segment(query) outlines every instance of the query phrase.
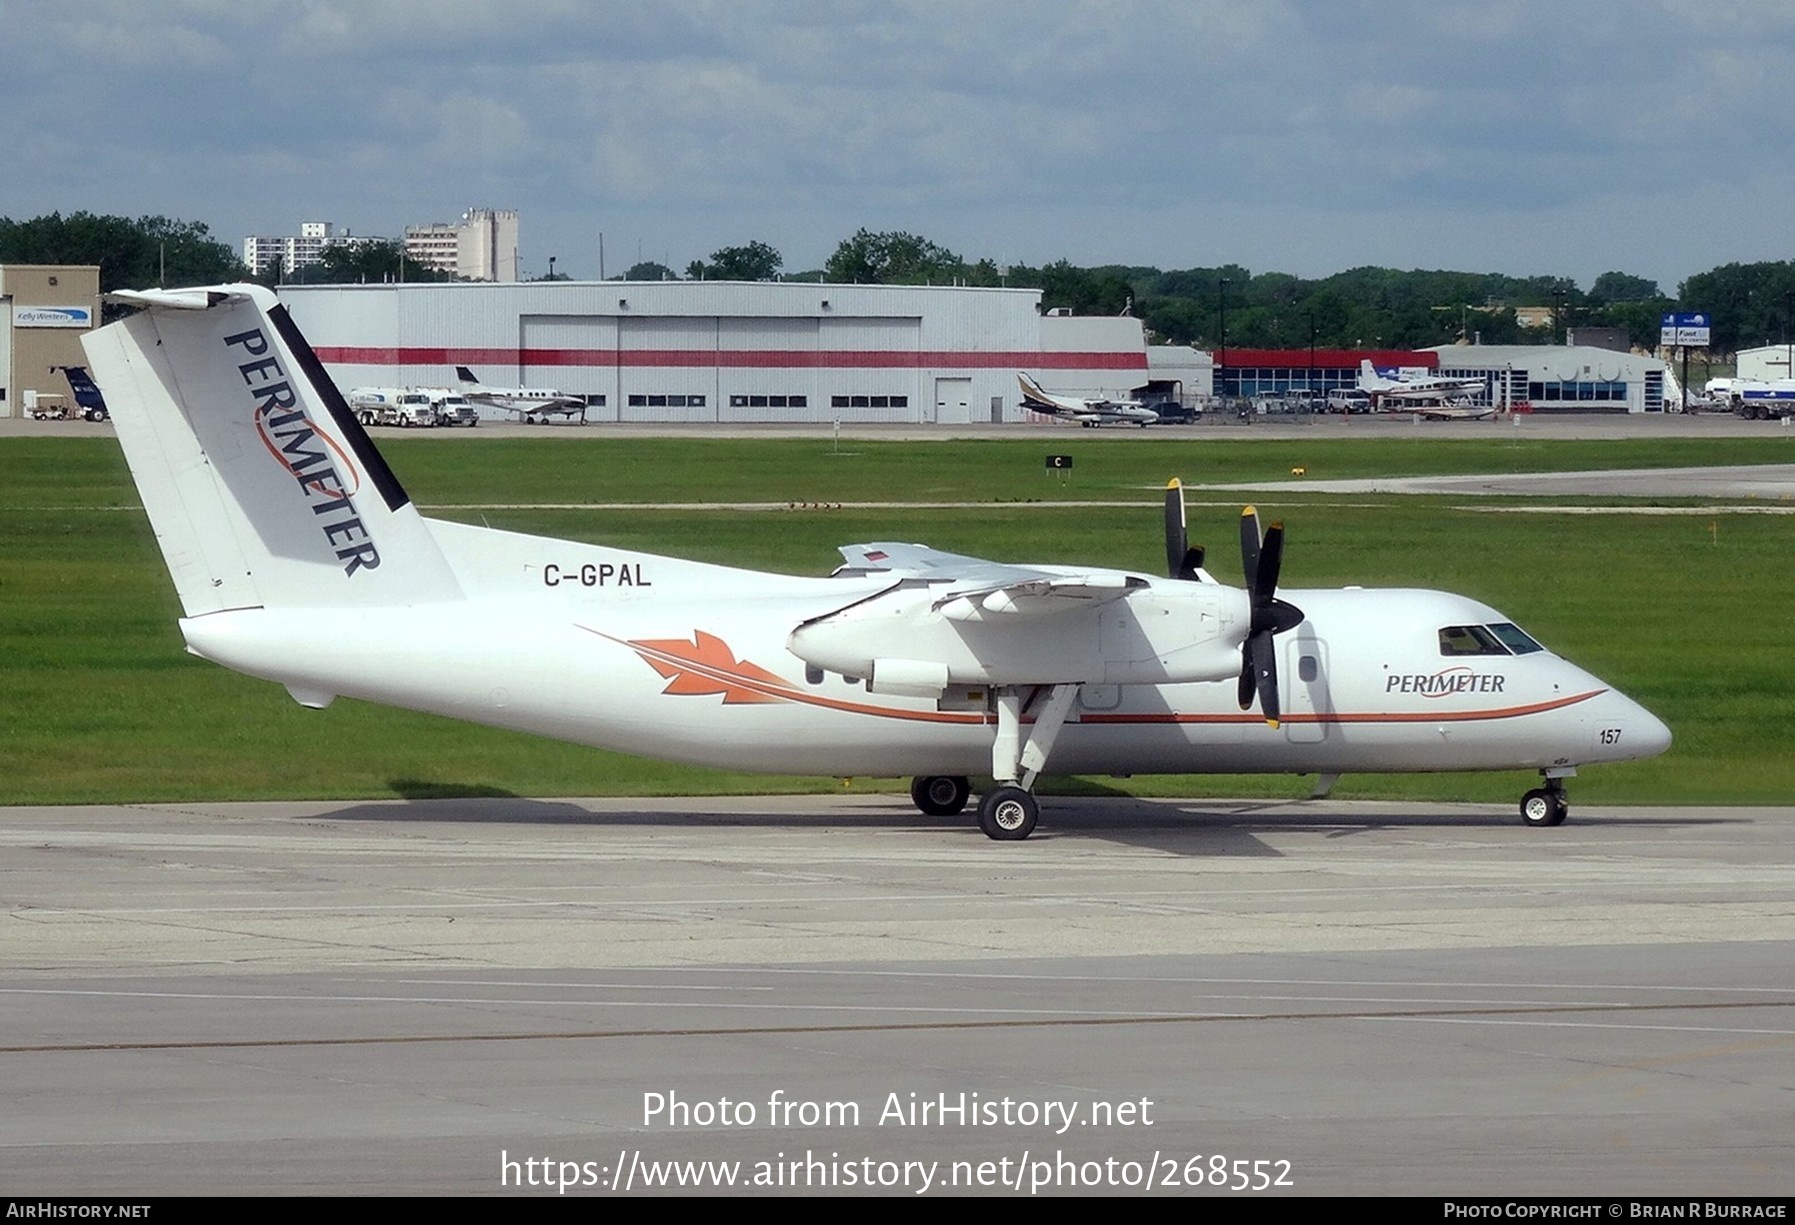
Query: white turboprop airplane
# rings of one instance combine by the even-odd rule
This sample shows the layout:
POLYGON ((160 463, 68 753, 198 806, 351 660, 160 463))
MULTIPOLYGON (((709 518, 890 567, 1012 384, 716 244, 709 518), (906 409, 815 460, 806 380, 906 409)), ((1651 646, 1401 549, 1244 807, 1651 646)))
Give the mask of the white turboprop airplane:
POLYGON ((488 387, 477 378, 468 366, 458 366, 456 370, 464 398, 471 403, 487 404, 505 411, 518 414, 524 423, 534 424, 552 415, 570 416, 578 413, 583 423, 588 405, 584 397, 551 389, 514 388, 504 389, 488 387))
POLYGON ((1144 428, 1161 420, 1158 413, 1137 401, 1056 396, 1048 393, 1026 373, 1018 372, 1023 408, 1034 413, 1077 422, 1088 427, 1114 423, 1136 424, 1144 428))
POLYGON ((1469 396, 1487 391, 1487 380, 1480 378, 1449 378, 1421 375, 1414 375, 1392 379, 1380 376, 1370 359, 1361 361, 1356 387, 1373 397, 1374 401, 1391 399, 1402 400, 1436 399, 1443 400, 1469 396))
POLYGON ((184 610, 179 627, 192 654, 279 684, 309 708, 348 696, 644 755, 765 772, 914 777, 912 799, 931 816, 960 812, 976 775, 997 780, 978 804, 979 826, 993 839, 1026 838, 1039 816, 1032 784, 1049 767, 1056 773, 1317 773, 1325 790, 1342 772, 1537 770, 1545 781, 1520 803, 1528 825, 1558 825, 1568 812, 1562 783, 1582 764, 1652 756, 1670 743, 1665 725, 1622 693, 1542 647, 1494 609, 1464 597, 1424 590, 1275 591, 1284 547, 1281 524, 1262 534, 1250 507, 1240 522, 1246 590, 1216 583, 1186 540, 1181 487, 1169 486, 1164 517, 1169 578, 1128 570, 998 564, 901 543, 846 546, 847 563, 829 578, 785 577, 423 518, 273 293, 256 285, 113 294, 142 311, 83 338, 184 610), (531 635, 494 634, 492 626, 525 622, 531 635))

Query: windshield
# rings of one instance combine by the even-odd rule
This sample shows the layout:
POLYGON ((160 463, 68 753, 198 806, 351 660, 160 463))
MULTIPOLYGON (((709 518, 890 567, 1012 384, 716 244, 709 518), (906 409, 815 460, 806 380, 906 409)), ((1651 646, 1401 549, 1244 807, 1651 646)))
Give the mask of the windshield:
POLYGON ((1489 656, 1523 655, 1543 651, 1543 647, 1513 623, 1504 622, 1488 625, 1464 625, 1443 627, 1438 632, 1441 655, 1451 657, 1484 655, 1489 656))

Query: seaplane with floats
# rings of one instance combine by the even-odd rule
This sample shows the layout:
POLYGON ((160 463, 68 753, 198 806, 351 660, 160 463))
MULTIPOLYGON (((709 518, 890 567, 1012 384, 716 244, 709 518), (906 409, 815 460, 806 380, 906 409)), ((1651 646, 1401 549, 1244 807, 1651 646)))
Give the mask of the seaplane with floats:
POLYGON ((1369 359, 1361 361, 1356 387, 1371 398, 1374 408, 1399 408, 1427 419, 1444 420, 1480 420, 1494 417, 1496 410, 1493 404, 1476 404, 1473 398, 1488 392, 1487 380, 1480 378, 1451 378, 1401 370, 1392 378, 1380 374, 1369 359))
POLYGON ((1519 805, 1526 824, 1551 827, 1566 819, 1564 781, 1585 764, 1648 757, 1668 747, 1666 726, 1619 690, 1550 651, 1498 611, 1474 600, 1433 590, 1281 590, 1284 529, 1247 510, 1239 521, 1244 588, 1218 583, 1186 536, 1182 488, 1173 481, 1163 503, 1167 572, 993 562, 898 542, 847 545, 843 565, 827 578, 769 574, 431 519, 419 513, 276 296, 256 285, 114 293, 138 312, 83 339, 182 605, 180 630, 191 654, 279 685, 307 708, 351 697, 643 755, 760 772, 912 777, 912 800, 927 815, 960 813, 982 779, 977 823, 991 839, 1026 839, 1040 816, 1033 788, 1042 774, 1259 772, 1319 775, 1321 794, 1344 772, 1526 770, 1541 776, 1519 805), (532 624, 531 635, 494 634, 494 624, 532 624))
POLYGON ((1144 427, 1162 420, 1159 413, 1138 401, 1112 399, 1104 397, 1083 398, 1054 395, 1043 390, 1037 381, 1024 372, 1018 372, 1022 407, 1029 412, 1092 427, 1108 424, 1132 424, 1144 427))

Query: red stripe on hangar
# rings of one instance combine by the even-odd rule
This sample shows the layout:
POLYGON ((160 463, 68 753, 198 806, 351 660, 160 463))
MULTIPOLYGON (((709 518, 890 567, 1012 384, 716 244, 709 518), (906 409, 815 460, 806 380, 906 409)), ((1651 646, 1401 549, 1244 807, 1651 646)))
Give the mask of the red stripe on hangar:
POLYGON ((326 363, 379 366, 484 365, 603 368, 874 369, 1003 369, 1146 370, 1144 352, 1030 352, 1004 351, 831 350, 600 349, 382 347, 318 345, 314 351, 326 363))
POLYGON ((1218 358, 1225 356, 1226 368, 1318 369, 1358 370, 1363 360, 1370 360, 1378 369, 1399 368, 1438 370, 1440 356, 1433 351, 1316 349, 1312 355, 1308 349, 1257 349, 1229 346, 1224 354, 1218 353, 1218 358))

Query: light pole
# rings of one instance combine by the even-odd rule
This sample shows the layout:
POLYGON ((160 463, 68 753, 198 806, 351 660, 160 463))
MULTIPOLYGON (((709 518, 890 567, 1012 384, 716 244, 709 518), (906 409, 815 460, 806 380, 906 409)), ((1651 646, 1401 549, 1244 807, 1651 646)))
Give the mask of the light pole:
POLYGON ((1226 288, 1230 283, 1230 278, 1223 277, 1218 278, 1219 320, 1219 359, 1216 369, 1217 376, 1221 381, 1222 394, 1225 394, 1226 382, 1225 378, 1226 360, 1226 288))
POLYGON ((1786 377, 1795 380, 1795 335, 1791 331, 1791 308, 1795 301, 1795 290, 1784 290, 1785 319, 1786 377))
POLYGON ((547 279, 551 282, 555 280, 555 271, 556 257, 551 255, 548 260, 549 270, 547 279))
POLYGON ((1306 387, 1309 392, 1310 410, 1314 411, 1316 407, 1314 393, 1316 329, 1313 312, 1308 312, 1307 316, 1309 331, 1309 359, 1306 377, 1306 387))

